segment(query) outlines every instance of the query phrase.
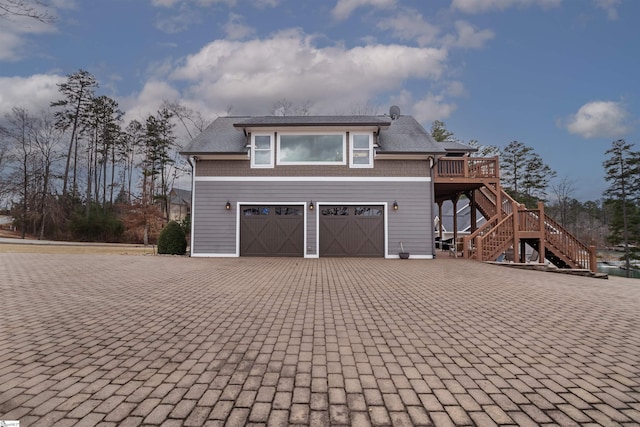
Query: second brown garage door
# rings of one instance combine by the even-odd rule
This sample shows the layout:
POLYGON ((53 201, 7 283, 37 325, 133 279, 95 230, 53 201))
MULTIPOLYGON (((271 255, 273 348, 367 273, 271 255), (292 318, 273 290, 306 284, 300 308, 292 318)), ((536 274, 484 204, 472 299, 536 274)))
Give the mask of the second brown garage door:
POLYGON ((382 206, 321 206, 320 210, 319 229, 320 257, 384 257, 384 210, 382 206))
POLYGON ((261 205, 251 206, 243 205, 240 209, 240 256, 290 256, 295 257, 304 255, 304 218, 302 206, 269 206, 261 205))

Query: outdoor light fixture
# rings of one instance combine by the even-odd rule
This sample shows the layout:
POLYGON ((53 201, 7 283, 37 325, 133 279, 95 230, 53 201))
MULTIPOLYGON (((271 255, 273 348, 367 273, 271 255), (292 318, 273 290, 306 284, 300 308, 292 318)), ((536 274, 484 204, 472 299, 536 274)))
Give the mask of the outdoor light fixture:
POLYGON ((227 200, 225 207, 226 210, 231 210, 231 203, 228 201, 227 200))
POLYGON ((309 210, 313 211, 315 207, 313 201, 310 201, 309 208, 309 210))
POLYGON ((399 205, 398 205, 397 201, 394 201, 393 206, 393 210, 396 211, 399 209, 399 205))

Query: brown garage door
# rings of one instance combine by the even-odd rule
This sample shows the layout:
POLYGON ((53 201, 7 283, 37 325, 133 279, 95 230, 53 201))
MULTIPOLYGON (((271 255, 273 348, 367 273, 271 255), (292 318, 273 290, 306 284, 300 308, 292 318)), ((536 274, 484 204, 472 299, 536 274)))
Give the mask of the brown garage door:
POLYGON ((320 256, 333 257, 384 257, 384 210, 382 206, 322 206, 320 212, 320 228, 319 232, 320 244, 320 256))
POLYGON ((240 256, 288 256, 295 257, 304 255, 303 224, 304 218, 302 206, 249 206, 243 205, 240 210, 240 256))

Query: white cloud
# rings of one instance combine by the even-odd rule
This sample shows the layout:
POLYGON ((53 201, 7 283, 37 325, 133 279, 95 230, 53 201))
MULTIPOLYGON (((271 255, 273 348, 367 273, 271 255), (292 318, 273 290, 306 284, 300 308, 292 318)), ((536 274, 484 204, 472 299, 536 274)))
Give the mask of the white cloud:
POLYGON ((437 25, 429 23, 419 12, 413 9, 405 8, 394 15, 380 21, 377 25, 378 28, 384 30, 390 30, 393 37, 405 41, 415 41, 419 46, 438 45, 443 45, 447 47, 474 48, 482 48, 486 42, 494 38, 495 34, 489 29, 481 30, 477 30, 473 25, 466 21, 460 20, 454 23, 455 32, 450 34, 440 35, 444 30, 444 25, 437 25))
POLYGON ((161 7, 170 8, 181 2, 183 0, 151 0, 151 2, 152 6, 157 7, 161 7))
POLYGON ((178 5, 187 5, 194 4, 202 6, 210 6, 217 3, 224 3, 230 6, 236 5, 236 0, 151 0, 151 5, 157 7, 172 8, 178 5))
POLYGON ((586 104, 581 107, 576 114, 570 116, 564 125, 570 133, 579 135, 585 138, 613 138, 621 136, 626 133, 629 129, 627 122, 628 114, 624 107, 620 102, 606 101, 595 101, 586 104))
POLYGON ((449 96, 456 97, 466 96, 467 92, 465 88, 463 83, 459 81, 450 81, 445 85, 446 91, 446 92, 449 96))
POLYGON ((156 18, 155 27, 159 30, 168 34, 175 34, 184 31, 200 21, 202 16, 193 9, 185 8, 181 8, 180 10, 167 16, 156 18))
POLYGON ((254 4, 256 8, 261 9, 269 7, 273 8, 276 7, 280 4, 281 0, 253 0, 253 4, 254 4))
POLYGON ((239 40, 247 38, 255 33, 255 28, 251 26, 244 24, 242 16, 234 13, 230 13, 229 18, 227 22, 224 26, 225 33, 227 34, 227 38, 231 40, 239 40))
POLYGON ((126 121, 136 119, 143 122, 149 115, 156 113, 164 100, 174 101, 181 98, 178 90, 170 85, 169 83, 157 80, 151 80, 145 84, 141 92, 120 100, 119 103, 124 112, 126 110, 126 121))
POLYGON ((48 2, 53 8, 58 9, 75 9, 77 6, 77 1, 75 0, 52 0, 48 2))
POLYGON ((209 104, 209 110, 224 110, 227 105, 234 105, 234 111, 250 114, 267 114, 275 100, 285 98, 297 104, 312 100, 314 113, 331 113, 342 106, 352 103, 354 98, 373 99, 377 96, 398 89, 409 79, 437 80, 443 73, 446 67, 447 51, 443 49, 411 47, 399 45, 373 45, 349 48, 342 46, 318 47, 314 46, 312 37, 295 30, 279 32, 268 39, 256 39, 243 42, 223 40, 217 40, 204 47, 197 53, 186 58, 183 65, 176 69, 170 78, 185 81, 190 85, 183 95, 190 99, 202 99, 209 104))
POLYGON ((0 61, 15 61, 20 59, 20 52, 24 51, 20 48, 24 45, 24 40, 16 34, 9 32, 5 32, 0 29, 0 61))
POLYGON ((377 25, 378 28, 385 30, 391 30, 393 36, 401 40, 415 40, 421 46, 425 46, 435 41, 440 31, 439 27, 428 22, 424 18, 418 11, 411 9, 403 9, 395 15, 380 21, 377 25))
POLYGON ((225 4, 230 7, 236 5, 236 0, 151 0, 152 6, 165 9, 173 9, 167 12, 164 12, 155 19, 155 27, 159 30, 169 34, 175 34, 186 30, 193 26, 202 22, 202 8, 210 7, 215 4, 225 4))
POLYGON ((342 20, 346 19, 350 16, 352 12, 358 8, 367 6, 375 8, 390 8, 396 5, 396 0, 338 0, 336 6, 332 9, 332 13, 335 19, 342 20))
POLYGON ((44 108, 46 109, 52 101, 55 101, 61 98, 57 84, 64 82, 66 80, 65 76, 41 74, 25 77, 0 77, 0 117, 9 112, 14 107, 22 107, 35 114, 44 108))
POLYGON ((479 13, 494 10, 504 10, 511 7, 518 7, 539 6, 545 8, 560 6, 561 0, 452 0, 451 7, 452 9, 456 9, 466 13, 479 13))
POLYGON ((612 21, 618 19, 617 7, 621 4, 621 0, 593 0, 596 6, 597 7, 603 10, 607 13, 607 18, 612 21))
POLYGON ((27 37, 32 34, 39 34, 52 33, 56 31, 56 27, 51 24, 47 24, 34 19, 22 16, 13 16, 13 17, 1 20, 0 29, 0 60, 11 61, 15 61, 23 58, 30 50, 23 48, 27 42, 27 37))
MULTIPOLYGON (((452 102, 446 102, 444 94, 436 94, 428 93, 423 97, 419 99, 415 100, 413 94, 403 89, 399 95, 391 99, 391 103, 397 105, 407 106, 406 114, 412 114, 416 120, 424 125, 428 128, 428 124, 436 120, 442 120, 447 118, 456 110, 456 104, 452 102)), ((405 109, 403 106, 403 114, 405 114, 405 109)))
POLYGON ((466 48, 480 48, 484 46, 486 42, 494 38, 495 36, 494 32, 488 29, 478 30, 472 25, 466 21, 460 21, 455 21, 456 36, 450 35, 444 38, 444 44, 448 46, 466 48))

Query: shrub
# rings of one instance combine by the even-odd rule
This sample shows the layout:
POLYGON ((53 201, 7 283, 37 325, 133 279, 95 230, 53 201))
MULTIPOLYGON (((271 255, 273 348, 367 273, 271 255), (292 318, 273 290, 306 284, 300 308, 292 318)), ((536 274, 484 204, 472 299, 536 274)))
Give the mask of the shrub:
POLYGON ((88 213, 84 212, 84 208, 78 207, 72 214, 68 223, 69 230, 71 231, 73 240, 80 241, 119 242, 124 232, 124 226, 122 222, 116 218, 115 213, 109 209, 104 210, 96 205, 92 205, 88 213))
POLYGON ((186 236, 180 225, 175 221, 170 221, 160 233, 158 243, 158 253, 163 254, 184 255, 186 252, 187 243, 186 242, 186 236))

